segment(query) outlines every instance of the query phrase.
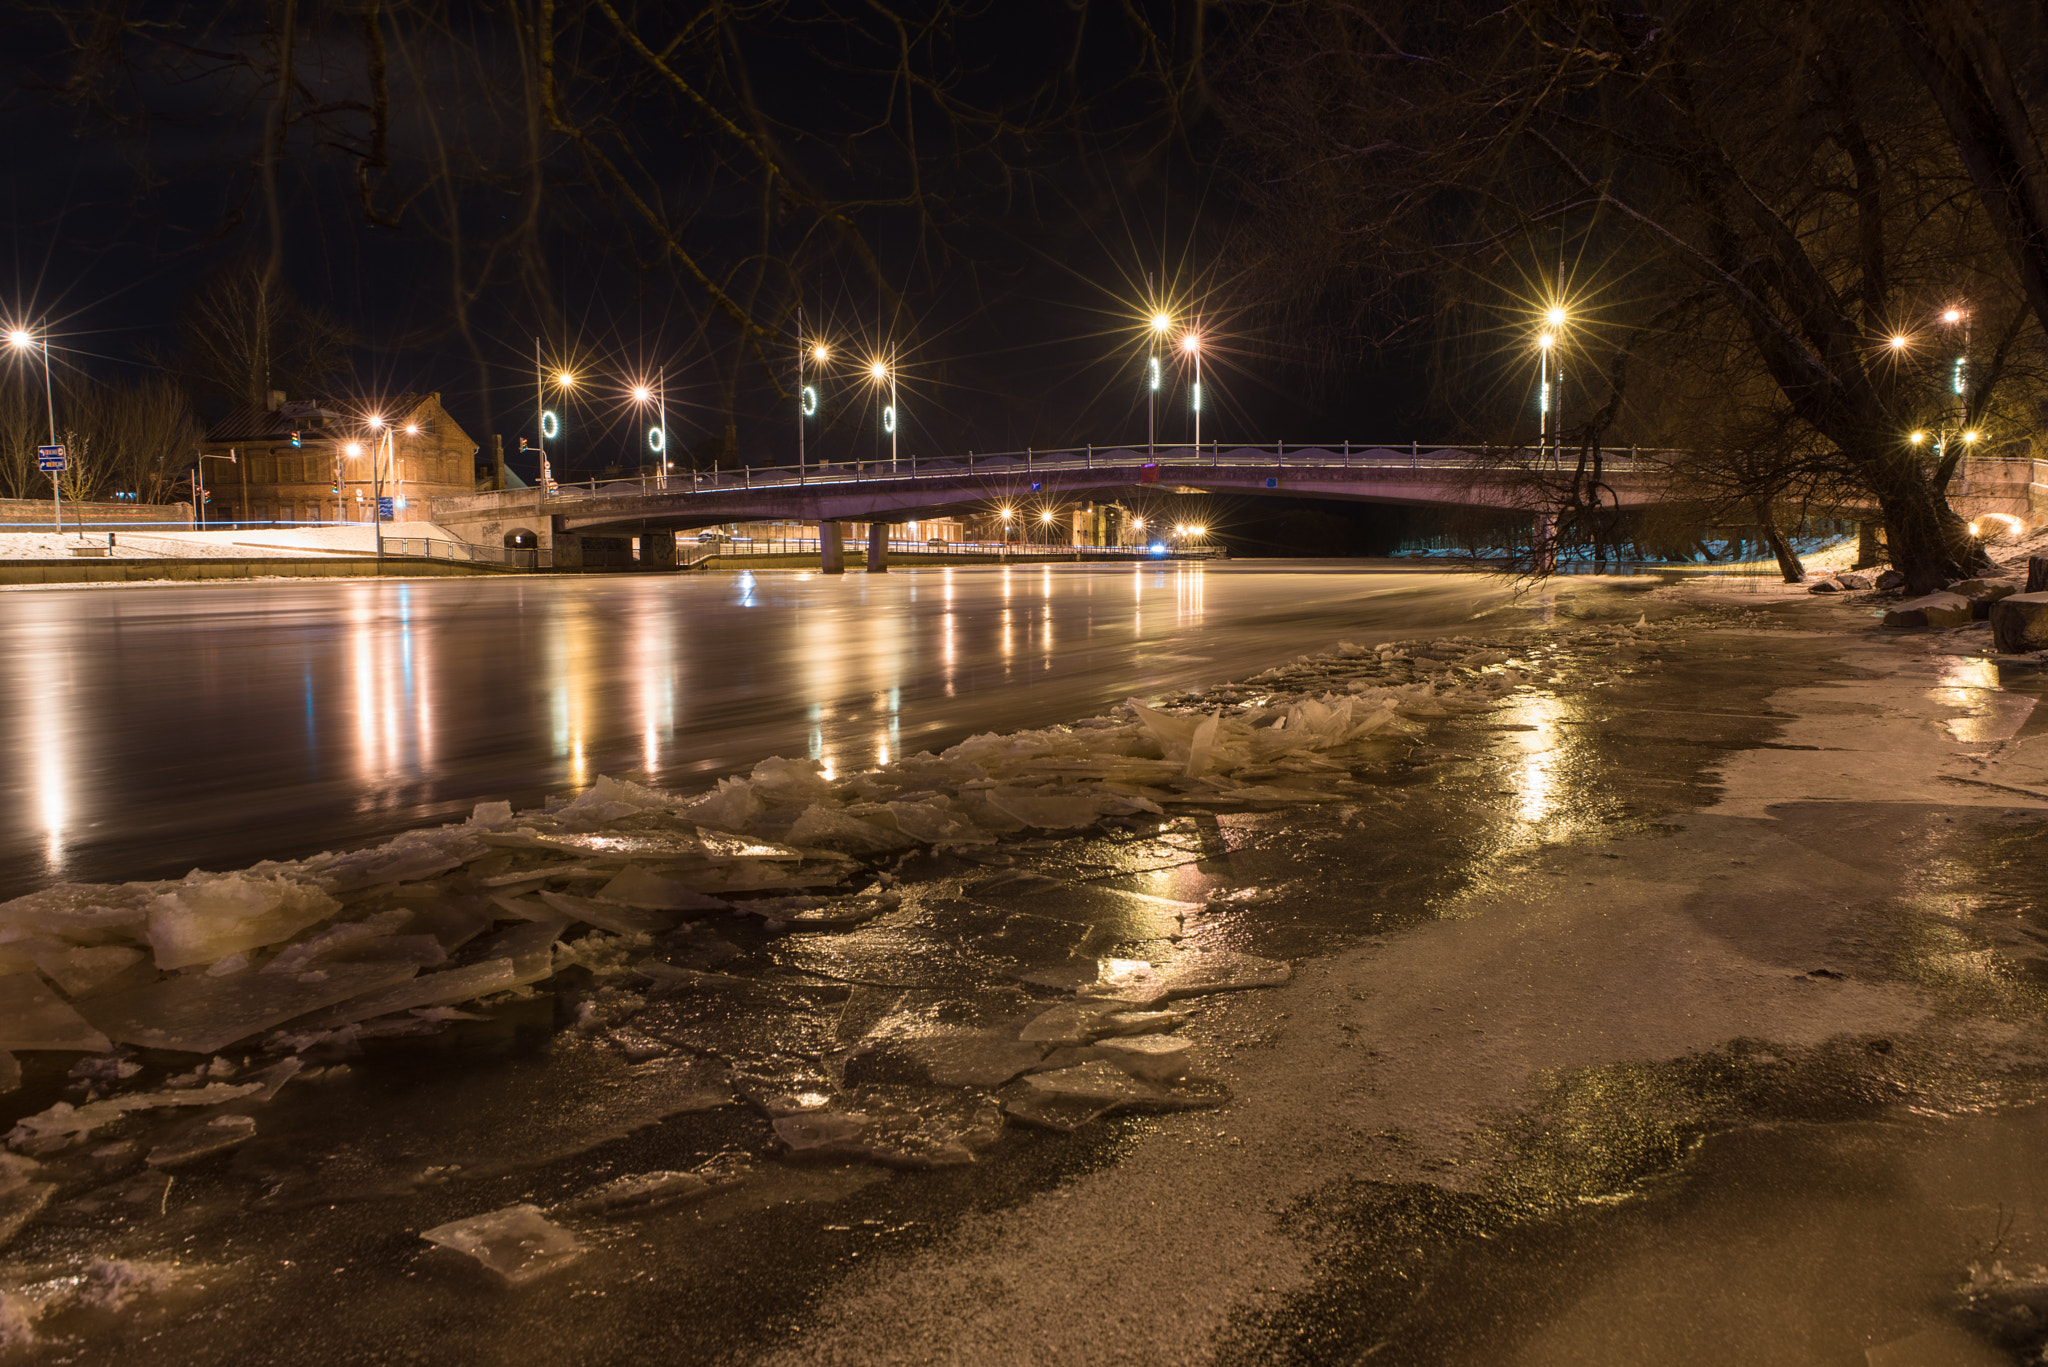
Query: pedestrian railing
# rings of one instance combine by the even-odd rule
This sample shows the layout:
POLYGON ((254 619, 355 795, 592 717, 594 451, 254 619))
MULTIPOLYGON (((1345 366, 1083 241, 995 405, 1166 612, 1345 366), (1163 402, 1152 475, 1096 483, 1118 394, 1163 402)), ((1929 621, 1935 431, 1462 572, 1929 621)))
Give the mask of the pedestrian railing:
MULTIPOLYGON (((1558 455, 1519 448, 1478 448, 1426 444, 1317 446, 1279 443, 1222 447, 1220 442, 1206 447, 1168 447, 1153 452, 1142 446, 1092 447, 971 454, 959 457, 867 461, 684 472, 559 484, 547 497, 552 502, 689 493, 709 493, 868 482, 957 478, 965 476, 1006 477, 1047 473, 1152 467, 1148 474, 1180 469, 1249 469, 1283 478, 1290 472, 1357 470, 1552 472, 1578 468, 1577 450, 1558 455)), ((1669 454, 1630 447, 1601 448, 1598 459, 1602 474, 1646 474, 1664 471, 1669 454)))
POLYGON ((546 549, 501 547, 472 544, 440 538, 385 536, 382 540, 383 553, 388 557, 402 557, 496 565, 521 569, 551 568, 552 554, 546 549))

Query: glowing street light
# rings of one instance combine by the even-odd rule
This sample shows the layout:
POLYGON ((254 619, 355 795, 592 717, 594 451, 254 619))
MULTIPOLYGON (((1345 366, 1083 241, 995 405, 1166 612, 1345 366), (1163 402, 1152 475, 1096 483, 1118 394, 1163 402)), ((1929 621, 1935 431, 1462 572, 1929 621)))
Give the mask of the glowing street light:
POLYGON ((656 476, 657 488, 666 489, 668 463, 666 447, 665 366, 658 368, 656 383, 652 386, 642 383, 633 387, 631 394, 635 403, 642 407, 653 405, 656 410, 656 425, 648 430, 647 440, 649 449, 656 457, 656 476))
POLYGON ((897 471, 898 430, 900 426, 900 417, 898 408, 897 377, 894 367, 881 359, 876 359, 869 365, 869 376, 878 385, 887 382, 890 402, 883 409, 883 428, 890 435, 891 453, 891 474, 897 471))
MULTIPOLYGON (((58 446, 54 414, 54 404, 47 327, 41 342, 28 329, 16 328, 9 331, 7 339, 10 347, 19 352, 39 347, 42 352, 51 447, 58 446)), ((52 469, 53 510, 56 534, 62 536, 61 498, 58 471, 52 469)), ((199 496, 195 492, 195 508, 199 496)))
MULTIPOLYGON (((797 312, 798 345, 797 350, 797 368, 799 411, 798 472, 800 485, 806 481, 805 420, 816 415, 819 409, 818 391, 805 383, 804 369, 807 349, 802 339, 804 330, 803 312, 800 307, 797 312)), ((808 347, 809 358, 822 370, 831 354, 827 344, 815 342, 808 347)))
MULTIPOLYGON (((545 406, 545 393, 546 383, 541 351, 541 340, 535 337, 536 401, 539 432, 537 448, 540 466, 540 486, 544 495, 552 490, 553 482, 546 450, 546 442, 559 436, 561 429, 560 417, 545 406)), ((558 368, 552 378, 555 386, 564 392, 574 388, 578 381, 574 373, 566 368, 558 368)))
POLYGON ((1909 441, 1913 444, 1918 445, 1925 442, 1927 435, 1924 431, 1914 431, 1909 436, 1909 441))
POLYGON ((1889 346, 1895 351, 1902 351, 1908 344, 1908 339, 1903 335, 1895 335, 1889 339, 1889 346))
POLYGON ((1156 404, 1161 382, 1161 368, 1157 353, 1158 341, 1172 328, 1172 319, 1165 312, 1155 312, 1150 321, 1147 362, 1148 431, 1148 454, 1156 456, 1156 404))
POLYGON ((1193 414, 1194 446, 1199 453, 1200 438, 1202 341, 1199 332, 1190 332, 1181 340, 1181 349, 1192 360, 1194 377, 1191 393, 1191 410, 1193 414))

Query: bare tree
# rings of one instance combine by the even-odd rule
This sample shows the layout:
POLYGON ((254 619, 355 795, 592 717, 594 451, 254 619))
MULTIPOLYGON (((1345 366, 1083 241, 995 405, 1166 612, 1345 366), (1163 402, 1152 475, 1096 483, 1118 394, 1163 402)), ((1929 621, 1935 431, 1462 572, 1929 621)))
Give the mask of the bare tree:
POLYGON ((1936 113, 1904 72, 1890 36, 1846 6, 1784 8, 1759 0, 1626 6, 1595 0, 1522 0, 1469 24, 1365 0, 1301 0, 1242 46, 1228 96, 1239 140, 1260 166, 1273 224, 1331 237, 1304 289, 1338 287, 1408 307, 1397 323, 1445 329, 1446 385, 1495 392, 1552 306, 1566 309, 1578 372, 1610 381, 1591 398, 1597 416, 1568 445, 1595 449, 1603 432, 1625 430, 1631 440, 1734 454, 1761 429, 1794 433, 1775 459, 1727 481, 1724 493, 1767 509, 1804 478, 1799 463, 1824 459, 1827 483, 1881 510, 1895 561, 1919 591, 1972 571, 1982 554, 1944 497, 1960 448, 1911 442, 1915 429, 1976 430, 2039 336, 2014 326, 2023 295, 1998 242, 1961 190, 1968 182, 1936 113), (1965 293, 1991 360, 1972 355, 1961 395, 1942 396, 1908 361, 1953 345, 1935 315, 1965 293), (1755 402, 1681 431, 1664 396, 1701 371, 1738 380, 1755 402), (1576 242, 1576 273, 1551 264, 1567 234, 1576 242), (1613 384, 1620 359, 1656 383, 1613 384))

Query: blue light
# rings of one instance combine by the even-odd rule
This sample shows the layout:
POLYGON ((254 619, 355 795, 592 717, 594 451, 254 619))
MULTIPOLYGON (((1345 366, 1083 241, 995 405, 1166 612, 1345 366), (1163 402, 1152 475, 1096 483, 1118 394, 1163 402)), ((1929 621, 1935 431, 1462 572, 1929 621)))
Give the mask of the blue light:
POLYGON ((1166 553, 1166 548, 1163 543, 1155 542, 1149 548, 1152 554, 1158 555, 1162 555, 1166 553))

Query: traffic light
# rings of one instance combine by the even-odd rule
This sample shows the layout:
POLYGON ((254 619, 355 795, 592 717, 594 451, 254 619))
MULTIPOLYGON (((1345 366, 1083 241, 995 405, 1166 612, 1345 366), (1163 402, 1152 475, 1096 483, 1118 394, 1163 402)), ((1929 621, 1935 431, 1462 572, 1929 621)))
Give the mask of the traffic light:
POLYGON ((295 449, 302 447, 301 435, 299 430, 293 430, 289 432, 290 444, 295 449))

